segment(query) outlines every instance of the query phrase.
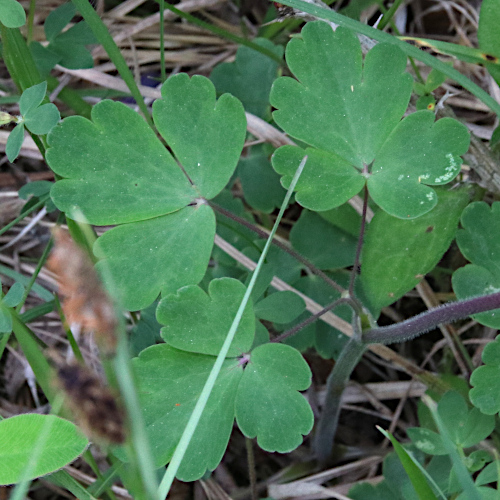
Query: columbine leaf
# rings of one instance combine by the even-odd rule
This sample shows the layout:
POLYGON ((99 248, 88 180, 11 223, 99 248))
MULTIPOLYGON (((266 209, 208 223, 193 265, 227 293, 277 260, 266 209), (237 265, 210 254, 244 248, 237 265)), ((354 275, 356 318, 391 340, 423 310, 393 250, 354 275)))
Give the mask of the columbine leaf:
POLYGON ((23 414, 0 421, 0 440, 2 444, 0 452, 0 461, 3 465, 0 469, 0 485, 17 483, 22 479, 33 479, 53 472, 72 462, 88 447, 88 440, 81 434, 73 423, 53 415, 23 414), (24 477, 23 473, 31 462, 32 454, 37 448, 37 443, 42 435, 46 437, 33 468, 30 472, 29 477, 24 477))
POLYGON ((25 126, 33 133, 39 135, 43 135, 48 133, 56 126, 60 119, 60 115, 59 111, 55 105, 50 102, 30 111, 30 112, 25 115, 25 126))
POLYGON ((4 307, 3 308, 0 304, 0 340, 3 336, 2 334, 11 332, 13 327, 13 322, 11 313, 9 309, 4 307))
MULTIPOLYGON (((160 302, 157 312, 157 320, 166 326, 161 330, 162 337, 171 346, 181 350, 204 354, 217 355, 220 350, 235 316, 247 288, 240 281, 229 278, 222 278, 211 281, 208 288, 208 295, 200 288, 196 286, 183 287, 174 295, 168 295, 160 302)), ((248 351, 251 347, 254 339, 255 327, 255 319, 251 302, 246 308, 227 357, 238 356, 248 351)))
MULTIPOLYGON (((224 63, 219 65, 212 71, 210 78, 219 93, 227 92, 240 99, 246 111, 263 118, 269 113, 269 95, 272 83, 277 78, 278 63, 267 56, 247 46, 240 46, 237 51, 235 61, 231 63, 224 63)), ((269 40, 257 37, 253 42, 273 52, 281 58, 284 52, 281 46, 276 46, 269 40)))
POLYGON ((39 106, 43 100, 45 96, 47 87, 47 82, 45 81, 38 84, 28 88, 23 92, 19 100, 19 107, 21 115, 25 115, 39 106))
POLYGON ((285 453, 294 449, 302 443, 303 436, 309 433, 312 428, 314 419, 311 408, 303 396, 298 391, 307 389, 311 382, 311 371, 298 351, 287 345, 267 343, 258 347, 252 352, 250 361, 246 367, 239 385, 236 401, 236 417, 238 425, 243 433, 250 438, 256 437, 260 447, 267 451, 285 453))
POLYGON ((217 195, 228 182, 236 167, 244 142, 246 131, 246 120, 242 104, 231 95, 225 94, 217 100, 214 85, 207 79, 197 75, 189 79, 187 74, 179 74, 168 79, 162 87, 162 99, 156 100, 153 106, 153 114, 156 126, 195 185, 200 196, 210 199, 217 195))
POLYGON ((186 206, 195 199, 196 194, 172 157, 145 122, 142 117, 122 103, 105 100, 92 108, 92 122, 80 116, 68 117, 47 136, 50 147, 47 152, 47 161, 55 172, 65 178, 54 185, 51 194, 55 204, 60 210, 71 213, 77 207, 89 223, 101 225, 138 221, 167 214, 186 206))
MULTIPOLYGON (((412 85, 411 77, 405 73, 406 56, 394 45, 378 44, 367 54, 363 66, 360 44, 350 31, 340 28, 335 31, 323 21, 306 24, 302 32, 302 39, 292 39, 287 46, 286 58, 290 68, 299 81, 285 77, 275 80, 271 94, 271 104, 279 109, 273 114, 276 121, 287 133, 322 151, 315 157, 308 149, 309 161, 297 186, 297 201, 306 207, 318 211, 331 209, 343 203, 359 191, 367 179, 371 196, 382 209, 399 218, 415 218, 431 210, 436 205, 436 193, 428 185, 439 185, 451 181, 459 171, 461 162, 459 156, 468 149, 469 138, 466 127, 451 119, 443 119, 434 124, 434 115, 427 111, 417 112, 400 121, 408 103, 412 85)), ((278 150, 273 159, 274 168, 284 175, 283 184, 289 183, 291 150, 287 147, 286 154, 278 150)))
POLYGON ((459 156, 467 151, 469 143, 469 134, 464 126, 455 120, 446 117, 434 123, 434 114, 430 111, 419 111, 408 116, 396 127, 379 152, 373 165, 372 174, 368 180, 368 189, 374 201, 389 214, 405 219, 418 217, 431 210, 437 203, 436 192, 427 185, 441 185, 450 182, 459 173, 462 161, 459 156))
POLYGON ((300 82, 284 77, 275 81, 271 94, 271 104, 278 109, 273 115, 277 123, 291 135, 311 145, 337 154, 359 168, 373 161, 376 153, 398 122, 405 111, 411 94, 412 80, 409 74, 405 73, 406 57, 397 47, 379 44, 367 54, 363 67, 360 43, 351 31, 343 28, 334 31, 328 24, 320 21, 307 24, 302 31, 302 39, 292 39, 286 47, 286 59, 290 69, 300 82))
POLYGON ((472 374, 470 379, 470 383, 473 387, 469 393, 470 400, 483 414, 491 415, 500 412, 500 391, 497 389, 500 385, 500 336, 497 336, 495 340, 485 346, 482 356, 483 365, 475 369, 472 374))
POLYGON ((306 208, 318 211, 325 211, 340 206, 359 192, 365 184, 365 180, 351 164, 336 154, 325 151, 308 148, 305 151, 298 147, 292 146, 282 146, 273 154, 272 161, 274 169, 283 176, 281 181, 284 187, 288 188, 295 172, 294 165, 301 161, 305 155, 308 155, 307 163, 296 186, 296 201, 306 208))
MULTIPOLYGON (((452 279, 453 288, 458 298, 461 299, 488 294, 500 291, 500 242, 497 237, 500 227, 500 202, 495 202, 490 208, 485 202, 477 202, 467 206, 462 215, 461 222, 463 229, 457 232, 457 242, 462 254, 472 263, 456 270, 452 279)), ((479 314, 473 316, 479 323, 495 328, 500 328, 500 308, 492 311, 479 314)))
POLYGON ((172 293, 182 286, 198 283, 203 277, 210 257, 215 231, 215 219, 212 209, 205 205, 188 207, 173 214, 144 221, 122 225, 107 232, 97 240, 94 249, 96 256, 105 260, 97 264, 103 277, 122 300, 122 305, 129 310, 138 310, 146 307, 157 298, 160 291, 164 294, 172 293))
POLYGON ((409 220, 401 220, 380 211, 374 217, 367 229, 363 248, 361 280, 370 303, 377 309, 393 303, 420 282, 423 277, 434 268, 448 248, 455 235, 461 213, 469 200, 467 192, 439 190, 439 203, 432 211, 417 219, 409 220))
MULTIPOLYGON (((135 371, 138 381, 141 404, 156 466, 161 467, 169 461, 178 443, 187 421, 192 412, 215 361, 213 356, 189 353, 177 350, 163 343, 144 350, 134 362, 135 371)), ((179 479, 186 481, 196 480, 203 476, 207 470, 214 470, 221 460, 227 445, 234 421, 234 400, 238 383, 242 375, 242 370, 236 359, 227 359, 224 363, 223 367, 177 475, 179 479)))

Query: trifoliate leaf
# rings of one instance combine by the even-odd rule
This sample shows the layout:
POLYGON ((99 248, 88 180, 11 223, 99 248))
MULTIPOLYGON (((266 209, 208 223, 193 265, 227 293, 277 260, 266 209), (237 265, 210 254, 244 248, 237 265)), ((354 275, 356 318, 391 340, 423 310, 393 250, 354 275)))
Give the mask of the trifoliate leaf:
MULTIPOLYGON (((209 354, 216 356, 219 352, 234 319, 245 292, 246 288, 240 281, 229 278, 222 278, 211 281, 208 288, 208 295, 198 286, 183 287, 174 295, 165 296, 159 304, 157 311, 157 318, 160 323, 167 326, 162 328, 161 335, 168 344, 177 349, 194 353, 209 354)), ((253 343, 255 330, 255 319, 251 302, 245 310, 227 357, 239 356, 250 350, 253 343)))
POLYGON ((162 99, 156 100, 153 106, 153 114, 156 126, 195 185, 200 196, 210 199, 217 195, 228 182, 236 167, 242 150, 246 133, 246 120, 242 104, 234 97, 226 93, 217 100, 214 86, 208 79, 195 75, 190 80, 187 74, 178 74, 168 79, 162 87, 162 99))
MULTIPOLYGON (((286 50, 286 59, 292 72, 299 81, 286 77, 276 79, 271 94, 271 104, 278 109, 273 115, 277 123, 290 135, 320 150, 316 156, 305 149, 310 158, 297 185, 297 201, 312 210, 323 211, 341 205, 360 190, 366 181, 371 197, 382 209, 399 218, 416 218, 431 210, 437 202, 436 192, 429 186, 447 183, 459 173, 461 162, 460 155, 466 152, 469 142, 467 128, 452 119, 443 119, 434 124, 434 114, 429 111, 417 112, 400 121, 408 104, 412 86, 411 77, 405 72, 406 57, 395 45, 379 44, 369 51, 363 63, 359 41, 350 30, 339 28, 334 32, 328 24, 318 21, 306 25, 302 31, 302 38, 291 39, 286 50)), ((279 149, 273 159, 273 165, 277 172, 284 175, 282 182, 285 187, 289 183, 291 149, 279 149)), ((304 153, 299 150, 294 155, 302 157, 304 153)))
MULTIPOLYGON (((151 347, 141 352, 140 356, 134 360, 134 368, 137 379, 140 401, 156 467, 161 467, 169 461, 178 443, 187 421, 192 412, 215 361, 216 357, 179 351, 166 344, 159 344, 151 347)), ((225 451, 234 422, 234 401, 238 384, 242 375, 242 368, 236 359, 226 359, 213 391, 178 472, 177 477, 185 482, 201 478, 207 470, 215 470, 225 451)))
POLYGON ((45 97, 46 92, 47 88, 47 82, 45 81, 38 84, 28 88, 23 92, 19 100, 19 107, 21 115, 25 115, 39 106, 45 97))
POLYGON ((303 436, 309 433, 313 426, 314 418, 310 407, 306 400, 298 391, 307 389, 311 382, 311 371, 299 352, 287 345, 267 343, 258 347, 251 353, 251 357, 239 385, 236 401, 236 419, 241 431, 249 438, 257 437, 257 442, 265 451, 285 453, 294 449, 302 443, 303 436))
MULTIPOLYGON (((500 291, 500 244, 497 235, 500 230, 500 202, 495 202, 490 208, 485 202, 476 202, 468 206, 464 211, 461 218, 462 229, 457 232, 457 242, 461 252, 471 263, 455 271, 452 280, 453 288, 459 300, 476 296, 485 295, 500 291)), ((495 310, 478 314, 473 316, 480 323, 493 328, 500 328, 500 308, 495 310)))
POLYGON ((60 119, 60 114, 58 109, 53 103, 48 103, 28 112, 25 116, 25 126, 33 133, 39 135, 43 135, 48 133, 56 126, 60 119))
POLYGON ((90 223, 98 225, 114 224, 143 220, 167 214, 186 206, 195 199, 196 194, 173 158, 157 138, 141 116, 122 103, 104 100, 92 108, 92 122, 80 116, 68 117, 48 135, 47 162, 55 172, 65 178, 54 185, 51 194, 55 204, 60 210, 71 213, 75 208, 82 212, 85 219, 90 223))

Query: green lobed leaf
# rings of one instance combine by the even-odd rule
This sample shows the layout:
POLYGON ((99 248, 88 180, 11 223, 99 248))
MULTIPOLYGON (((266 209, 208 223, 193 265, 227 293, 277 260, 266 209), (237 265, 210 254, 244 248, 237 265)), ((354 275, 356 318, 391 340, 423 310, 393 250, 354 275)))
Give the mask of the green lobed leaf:
POLYGON ((5 150, 7 157, 10 162, 13 162, 18 156, 22 146, 24 138, 24 124, 19 122, 10 133, 7 141, 5 150))
POLYGON ((197 195, 175 161, 145 122, 141 116, 122 103, 104 100, 92 108, 92 122, 80 116, 68 117, 51 131, 48 138, 47 162, 58 175, 67 178, 56 182, 50 193, 59 210, 70 213, 77 207, 82 213, 88 223, 99 225, 115 224, 148 219, 176 211, 192 202, 197 195))
POLYGON ((394 302, 410 290, 430 271, 434 268, 448 248, 455 235, 461 213, 468 201, 467 191, 447 191, 442 189, 438 191, 438 205, 430 212, 417 219, 403 220, 393 217, 384 212, 377 212, 367 228, 362 254, 362 263, 361 278, 364 290, 370 303, 376 309, 386 306, 394 302))
POLYGON ((246 367, 239 385, 235 406, 237 423, 244 435, 250 438, 257 437, 257 443, 263 449, 270 452, 286 453, 294 449, 302 443, 303 437, 311 431, 314 420, 313 413, 306 399, 297 391, 306 390, 311 382, 311 372, 307 364, 299 352, 287 345, 267 343, 258 347, 251 353, 250 360, 246 367))
POLYGON ((437 193, 428 185, 441 185, 450 182, 459 173, 462 162, 460 156, 466 152, 469 146, 469 133, 464 125, 450 118, 444 118, 436 122, 434 114, 430 111, 419 111, 408 116, 397 125, 380 150, 373 165, 372 174, 368 180, 368 189, 374 201, 384 210, 390 214, 403 219, 416 218, 431 210, 437 203, 437 193))
POLYGON ((153 105, 153 116, 158 130, 172 149, 176 157, 194 184, 200 196, 209 199, 217 195, 228 182, 236 167, 243 147, 246 133, 246 120, 243 107, 239 100, 228 94, 224 94, 216 102, 216 93, 213 84, 206 78, 196 75, 190 79, 187 74, 178 74, 168 79, 162 86, 162 98, 155 101, 153 105))
POLYGON ((2 445, 0 452, 0 461, 3 465, 0 469, 0 484, 4 485, 16 483, 22 479, 33 479, 53 472, 74 461, 88 447, 88 441, 73 423, 53 415, 23 414, 0 421, 0 441, 2 445), (29 478, 23 478, 24 471, 27 467, 37 445, 40 435, 48 429, 48 434, 29 478))
MULTIPOLYGON (((458 299, 464 299, 476 296, 485 295, 500 291, 500 242, 496 236, 500 230, 500 202, 494 202, 490 208, 485 202, 476 202, 469 205, 464 211, 461 218, 462 229, 457 232, 457 243, 462 253, 471 263, 455 271, 452 280, 453 288, 458 299)), ((500 308, 492 311, 479 314, 472 316, 480 323, 493 328, 500 328, 500 308)))
POLYGON ((215 234, 215 219, 212 209, 206 205, 190 206, 169 215, 118 226, 107 232, 96 241, 94 248, 95 255, 102 260, 97 266, 105 280, 118 295, 124 307, 130 310, 137 310, 145 308, 155 300, 161 291, 164 295, 174 292, 182 286, 198 283, 203 278, 209 261, 215 234))
POLYGON ((478 475, 475 482, 476 485, 479 486, 485 485, 491 483, 500 481, 500 460, 497 459, 486 466, 478 475))
POLYGON ((288 188, 293 177, 295 165, 307 154, 308 160, 303 172, 296 186, 296 201, 303 206, 312 210, 321 211, 328 210, 340 206, 359 192, 365 184, 365 179, 354 169, 350 163, 334 153, 310 148, 304 150, 295 146, 282 146, 273 154, 272 161, 274 169, 283 176, 281 182, 284 187, 288 188))
POLYGON ((299 81, 284 76, 275 81, 271 93, 271 104, 278 109, 273 114, 276 123, 292 136, 313 146, 337 154, 359 169, 372 162, 376 154, 406 110, 412 89, 412 80, 409 74, 405 73, 406 57, 398 48, 379 43, 367 55, 363 64, 360 44, 354 33, 342 27, 335 31, 325 22, 319 21, 306 24, 301 33, 301 39, 295 38, 288 43, 286 50, 286 58, 289 68, 299 81))
MULTIPOLYGON (((235 61, 231 63, 224 63, 215 67, 210 76, 211 80, 219 93, 229 93, 241 100, 246 111, 264 119, 269 112, 269 95, 272 83, 276 79, 279 66, 277 62, 249 47, 241 46, 237 49, 235 61)), ((282 57, 284 48, 275 45, 269 40, 262 38, 255 38, 253 42, 274 52, 277 56, 282 57)))
POLYGON ((357 238, 346 232, 342 229, 330 223, 318 214, 307 210, 303 210, 298 220, 293 227, 290 234, 290 241, 295 249, 302 255, 308 259, 316 266, 321 269, 339 269, 353 265, 354 261, 357 242, 357 238))
MULTIPOLYGON (((170 459, 203 387, 215 360, 213 356, 183 352, 165 344, 159 344, 142 351, 139 357, 133 360, 134 368, 138 383, 139 395, 156 467, 164 466, 170 459)), ((207 470, 214 470, 221 460, 227 445, 234 421, 234 399, 243 371, 237 360, 228 358, 224 363, 223 367, 177 475, 180 480, 189 481, 201 478, 207 470)))
POLYGON ((48 133, 56 126, 60 119, 60 114, 58 109, 53 103, 48 103, 28 112, 25 116, 25 126, 33 133, 39 135, 43 135, 48 133))
POLYGON ((47 88, 47 83, 48 82, 44 81, 25 90, 22 94, 19 100, 19 107, 21 115, 25 115, 39 106, 42 102, 45 97, 47 88))
POLYGON ((22 26, 26 23, 26 15, 23 7, 18 1, 14 0, 0 0, 0 21, 5 27, 10 28, 18 28, 22 26))
POLYGON ((257 318, 281 324, 285 324, 290 322, 297 318, 305 310, 306 306, 304 301, 300 296, 293 292, 289 291, 282 291, 273 293, 264 298, 257 303, 254 308, 255 314, 257 318))
MULTIPOLYGON (((287 46, 286 58, 292 72, 299 81, 286 77, 276 79, 271 94, 271 104, 277 108, 273 115, 276 121, 288 134, 321 150, 315 155, 306 150, 310 158, 297 187, 297 201, 307 208, 319 211, 331 209, 342 204, 359 191, 366 181, 372 198, 382 209, 399 218, 416 218, 431 210, 437 202, 436 192, 429 186, 447 183, 459 173, 461 162, 460 155, 467 151, 469 140, 467 129, 457 121, 445 118, 434 123, 434 114, 429 111, 417 112, 400 121, 408 103, 412 85, 411 77, 405 73, 406 56, 393 45, 379 44, 366 54, 363 66, 360 45, 353 33, 341 27, 335 31, 323 21, 306 24, 302 31, 302 39, 292 39, 287 46)), ((289 181, 291 156, 304 153, 285 147, 277 151, 273 160, 273 167, 284 176, 282 183, 286 186, 289 181)))
MULTIPOLYGON (((191 286, 183 287, 174 294, 165 296, 159 303, 157 311, 157 320, 164 325, 161 331, 161 335, 168 344, 177 349, 194 353, 207 354, 216 356, 219 352, 230 328, 245 292, 246 288, 240 281, 230 278, 223 278, 210 281, 207 295, 199 286, 191 286)), ((246 308, 227 357, 239 356, 250 350, 254 340, 255 328, 255 318, 251 302, 246 308)))
POLYGON ((486 415, 493 415, 500 412, 500 392, 498 388, 500 385, 500 336, 497 336, 494 341, 485 346, 482 356, 483 365, 475 369, 472 373, 470 380, 472 388, 468 394, 473 405, 486 415))

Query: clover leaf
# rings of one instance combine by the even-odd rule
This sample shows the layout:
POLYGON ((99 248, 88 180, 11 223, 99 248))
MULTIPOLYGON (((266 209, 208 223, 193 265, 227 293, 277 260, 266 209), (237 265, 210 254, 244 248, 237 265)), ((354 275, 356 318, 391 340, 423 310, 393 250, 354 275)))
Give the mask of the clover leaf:
MULTIPOLYGON (((311 373, 302 356, 291 347, 277 344, 266 344, 254 349, 245 362, 237 358, 226 359, 177 475, 180 480, 191 481, 202 477, 207 470, 214 470, 222 458, 231 433, 235 417, 243 433, 251 438, 257 436, 258 445, 269 451, 290 451, 302 443, 302 435, 310 432, 313 422, 312 412, 306 400, 297 391, 307 389, 310 383, 311 373)), ((133 361, 141 404, 156 466, 161 467, 170 460, 196 402, 215 361, 215 356, 182 351, 165 343, 147 348, 133 361)), ((116 450, 118 456, 124 456, 123 450, 116 450)))
MULTIPOLYGON (((463 212, 461 219, 462 229, 457 232, 457 242, 461 252, 471 263, 455 271, 452 280, 453 288, 458 298, 461 299, 488 294, 500 291, 500 243, 496 237, 500 229, 500 203, 495 201, 490 208, 485 202, 476 202, 469 205, 463 212)), ((480 323, 493 328, 500 328, 500 308, 489 312, 482 313, 472 316, 480 323)))
POLYGON ((311 408, 303 396, 296 391, 308 389, 311 382, 311 372, 307 364, 298 351, 288 345, 267 343, 258 347, 252 352, 249 363, 246 367, 241 380, 236 398, 236 419, 241 430, 247 437, 256 438, 260 447, 267 451, 290 452, 302 443, 303 436, 311 431, 314 420, 311 408))
MULTIPOLYGON (((239 280, 228 278, 223 278, 210 281, 208 289, 208 295, 198 286, 190 286, 181 288, 176 295, 169 295, 163 298, 159 304, 157 311, 157 318, 160 323, 166 325, 161 331, 161 335, 168 344, 177 349, 205 354, 217 355, 220 350, 238 309, 245 292, 246 288, 239 280)), ((254 339, 255 327, 255 318, 250 302, 246 308, 228 354, 229 357, 240 355, 248 351, 251 347, 254 339)))
POLYGON ((22 116, 17 120, 17 124, 10 134, 6 146, 6 153, 10 162, 14 161, 18 156, 23 143, 25 126, 32 134, 43 135, 49 133, 56 125, 60 119, 60 114, 56 106, 51 103, 40 105, 45 97, 48 82, 44 81, 25 90, 21 96, 19 103, 20 112, 22 116))
MULTIPOLYGON (((400 120, 408 104, 412 86, 411 76, 405 72, 406 57, 396 46, 381 43, 369 51, 363 63, 360 44, 355 35, 346 29, 340 28, 334 32, 328 24, 319 21, 306 24, 302 31, 302 39, 294 38, 287 44, 286 61, 297 80, 287 77, 277 78, 271 92, 271 103, 277 110, 273 114, 275 120, 287 133, 313 147, 305 149, 309 159, 297 187, 296 200, 310 210, 324 211, 341 205, 367 185, 372 199, 386 212, 400 218, 416 218, 431 210, 437 204, 437 196, 430 186, 448 183, 457 175, 462 161, 459 157, 468 149, 469 137, 466 127, 451 119, 442 119, 435 123, 433 112, 420 111, 400 120)), ((283 176, 282 182, 285 187, 290 184, 292 159, 304 156, 302 149, 285 146, 277 150, 273 158, 273 168, 283 176)))
POLYGON ((0 0, 0 21, 5 27, 10 28, 18 28, 24 25, 26 21, 26 15, 23 7, 18 1, 14 0, 0 0))
POLYGON ((51 194, 56 206, 76 218, 97 225, 120 224, 97 240, 94 251, 103 261, 98 265, 105 279, 114 286, 125 307, 131 310, 143 309, 153 302, 160 292, 166 294, 175 292, 180 286, 199 283, 205 272, 215 236, 215 218, 212 210, 200 198, 210 198, 218 194, 235 170, 245 137, 246 121, 241 102, 229 95, 224 95, 216 102, 214 87, 208 79, 198 76, 191 78, 181 73, 166 81, 162 88, 162 98, 153 104, 153 117, 160 132, 176 155, 175 159, 140 116, 122 103, 105 100, 94 106, 90 120, 77 116, 67 118, 49 134, 47 160, 52 169, 63 178, 54 185, 51 194))
POLYGON ((96 44, 96 39, 87 23, 82 20, 63 32, 63 30, 76 14, 76 7, 70 2, 61 5, 49 13, 44 25, 45 35, 49 44, 44 46, 38 42, 31 42, 30 48, 37 66, 41 74, 48 74, 57 63, 69 69, 85 69, 92 68, 94 63, 92 55, 85 45, 96 44))

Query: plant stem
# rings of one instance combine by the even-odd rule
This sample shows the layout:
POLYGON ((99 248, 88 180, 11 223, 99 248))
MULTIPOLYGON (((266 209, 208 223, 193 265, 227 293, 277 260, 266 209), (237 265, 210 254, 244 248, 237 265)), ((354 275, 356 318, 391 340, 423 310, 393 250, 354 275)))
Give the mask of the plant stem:
POLYGON ((354 263, 350 278, 349 286, 348 290, 349 296, 353 297, 355 280, 358 272, 360 261, 361 252, 363 244, 364 237, 366 226, 367 211, 368 203, 368 189, 365 184, 364 190, 364 194, 362 212, 360 232, 358 238, 356 250, 354 263))
POLYGON ((340 414, 342 394, 350 379, 351 374, 361 358, 367 347, 366 345, 353 336, 348 341, 328 378, 326 388, 325 403, 318 424, 314 438, 313 446, 317 459, 321 464, 325 464, 330 457, 337 428, 340 414))
POLYGON ((259 497, 257 489, 257 484, 255 466, 255 458, 253 448, 253 441, 245 436, 245 442, 247 454, 247 460, 248 470, 250 482, 251 496, 251 500, 258 500, 259 497))
MULTIPOLYGON (((290 255, 305 266, 314 274, 322 279, 327 284, 342 294, 346 290, 330 278, 307 259, 290 247, 284 244, 277 239, 273 239, 272 244, 279 248, 290 255)), ((228 218, 235 221, 254 232, 262 238, 268 238, 268 233, 260 229, 253 224, 218 205, 211 201, 207 203, 216 211, 228 218)))
POLYGON ((446 304, 418 315, 402 322, 384 327, 375 328, 367 330, 363 333, 363 342, 367 344, 378 343, 388 344, 410 340, 437 327, 440 323, 450 323, 467 317, 471 315, 500 308, 500 292, 492 294, 446 304))

